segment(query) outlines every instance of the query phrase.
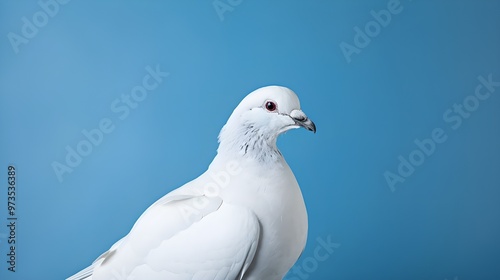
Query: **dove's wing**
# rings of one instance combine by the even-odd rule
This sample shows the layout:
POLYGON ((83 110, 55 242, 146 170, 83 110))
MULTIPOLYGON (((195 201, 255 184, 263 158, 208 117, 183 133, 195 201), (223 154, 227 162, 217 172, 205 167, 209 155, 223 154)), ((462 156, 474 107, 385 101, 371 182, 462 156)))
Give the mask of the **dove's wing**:
MULTIPOLYGON (((157 233, 162 236, 168 237, 183 229, 183 225, 182 220, 176 219, 174 213, 175 215, 175 209, 170 203, 174 204, 179 201, 188 201, 195 197, 192 195, 171 195, 170 193, 161 198, 154 204, 149 207, 140 217, 129 234, 118 241, 107 251, 100 255, 91 265, 65 280, 91 280, 93 275, 96 268, 101 267, 104 262, 108 262, 115 254, 118 248, 123 248, 124 241, 130 237, 133 232, 137 235, 137 232, 140 232, 145 222, 149 221, 149 223, 153 222, 152 219, 162 212, 169 212, 170 215, 166 215, 161 219, 162 223, 160 224, 170 223, 169 228, 163 228, 163 231, 159 231, 151 230, 151 234, 147 234, 144 236, 149 236, 152 234, 157 233)), ((203 211, 199 211, 198 216, 206 212, 212 211, 214 207, 219 207, 220 203, 212 199, 212 204, 216 204, 219 203, 219 205, 211 205, 212 208, 206 207, 203 211)), ((150 238, 144 238, 143 243, 147 243, 150 238)), ((200 218, 193 215, 189 218, 195 219, 200 218)), ((122 280, 116 277, 115 276, 116 280, 122 280)), ((141 244, 144 246, 149 246, 146 244, 141 244)), ((110 278, 110 280, 115 280, 114 278, 110 278)), ((188 226, 184 224, 184 228, 188 226)), ((115 260, 116 256, 112 259, 115 260)))
POLYGON ((250 210, 224 202, 217 210, 195 223, 187 229, 162 242, 158 247, 150 251, 145 259, 143 264, 134 269, 131 274, 132 279, 165 279, 180 280, 195 279, 202 280, 207 279, 230 280, 241 279, 248 268, 251 264, 257 249, 260 231, 258 219, 250 210))
POLYGON ((224 203, 220 197, 193 196, 183 195, 171 196, 167 195, 149 208, 136 223, 130 233, 94 262, 93 266, 86 269, 69 279, 115 280, 166 279, 176 280, 193 279, 240 279, 250 265, 257 249, 260 231, 259 221, 253 212, 245 208, 224 203), (85 278, 92 272, 92 278, 85 278))

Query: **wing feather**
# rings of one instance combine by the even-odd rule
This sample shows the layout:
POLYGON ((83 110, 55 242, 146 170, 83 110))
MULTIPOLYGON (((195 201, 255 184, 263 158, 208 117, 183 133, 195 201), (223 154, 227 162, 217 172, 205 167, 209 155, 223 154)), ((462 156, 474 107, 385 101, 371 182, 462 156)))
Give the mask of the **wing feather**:
POLYGON ((145 211, 136 223, 129 234, 116 243, 106 252, 99 257, 92 265, 71 277, 67 280, 133 280, 146 279, 150 280, 161 279, 181 280, 188 279, 214 279, 227 280, 241 279, 251 263, 256 252, 260 233, 259 221, 253 212, 245 208, 225 203, 218 197, 209 197, 202 195, 179 195, 162 198, 145 211))

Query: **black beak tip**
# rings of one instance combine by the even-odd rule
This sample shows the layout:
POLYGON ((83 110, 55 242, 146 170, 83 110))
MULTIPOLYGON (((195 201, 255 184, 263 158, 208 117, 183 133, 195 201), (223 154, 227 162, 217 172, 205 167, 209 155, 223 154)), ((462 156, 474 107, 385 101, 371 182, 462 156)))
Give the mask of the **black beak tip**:
POLYGON ((316 126, 314 122, 313 122, 305 116, 300 116, 298 117, 292 117, 292 118, 295 122, 295 124, 315 133, 316 133, 316 126))
POLYGON ((311 122, 311 124, 310 128, 307 128, 314 133, 316 133, 316 127, 314 123, 315 122, 311 122))
POLYGON ((316 133, 316 125, 311 120, 307 119, 306 121, 302 122, 302 126, 308 130, 314 132, 312 133, 316 133))

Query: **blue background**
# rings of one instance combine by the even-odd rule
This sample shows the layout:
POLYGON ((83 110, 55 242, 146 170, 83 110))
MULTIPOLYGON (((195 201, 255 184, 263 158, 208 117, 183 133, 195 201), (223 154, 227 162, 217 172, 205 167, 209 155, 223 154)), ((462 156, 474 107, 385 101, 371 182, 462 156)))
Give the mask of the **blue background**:
POLYGON ((474 93, 480 75, 500 82, 500 1, 401 1, 402 10, 372 38, 368 45, 351 55, 349 64, 340 47, 341 41, 354 45, 355 27, 363 28, 374 19, 369 11, 387 9, 388 1, 245 1, 219 16, 211 1, 106 1, 72 1, 59 7, 59 11, 25 44, 21 44, 17 54, 8 38, 9 31, 22 36, 23 16, 33 23, 33 15, 43 9, 34 1, 0 1, 0 163, 3 186, 0 195, 0 279, 64 279, 91 263, 101 253, 127 233, 140 214, 158 198, 202 173, 216 154, 218 132, 238 102, 250 91, 270 83, 288 86, 299 95, 304 110, 319 128, 316 135, 303 130, 289 132, 279 139, 279 146, 299 181, 308 208, 310 225, 308 245, 297 265, 304 275, 290 273, 288 279, 438 279, 500 279, 500 86, 454 131, 442 114, 474 93), (80 131, 95 129, 103 118, 111 119, 116 128, 60 182, 50 164, 65 161, 66 146, 74 147, 85 138, 80 131), (419 167, 392 191, 383 175, 387 171, 397 174, 400 155, 406 158, 417 148, 413 140, 429 138, 434 128, 442 128, 448 137, 419 167), (6 271, 6 175, 9 163, 18 168, 17 217, 17 273, 6 271), (141 83, 149 64, 171 74, 121 121, 109 104, 141 83), (324 262, 313 258, 318 238, 329 238, 340 245, 324 262))

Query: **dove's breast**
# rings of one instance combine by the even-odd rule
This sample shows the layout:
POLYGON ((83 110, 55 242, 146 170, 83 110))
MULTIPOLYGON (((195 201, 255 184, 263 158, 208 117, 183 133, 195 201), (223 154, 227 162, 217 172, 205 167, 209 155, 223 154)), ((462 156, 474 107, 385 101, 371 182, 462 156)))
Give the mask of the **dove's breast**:
POLYGON ((294 264, 302 252, 306 242, 308 225, 306 209, 300 188, 292 172, 284 161, 280 166, 261 168, 249 167, 243 168, 241 173, 236 176, 232 176, 228 185, 221 194, 224 203, 232 203, 246 207, 255 213, 261 226, 261 233, 258 248, 252 265, 243 279, 253 280, 262 279, 270 280, 282 278, 294 264))

